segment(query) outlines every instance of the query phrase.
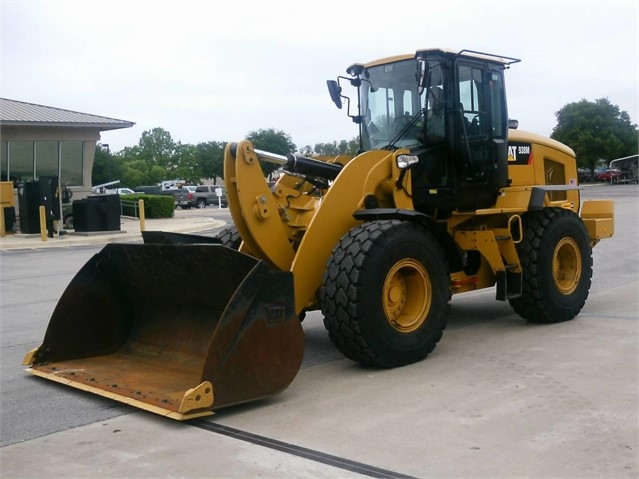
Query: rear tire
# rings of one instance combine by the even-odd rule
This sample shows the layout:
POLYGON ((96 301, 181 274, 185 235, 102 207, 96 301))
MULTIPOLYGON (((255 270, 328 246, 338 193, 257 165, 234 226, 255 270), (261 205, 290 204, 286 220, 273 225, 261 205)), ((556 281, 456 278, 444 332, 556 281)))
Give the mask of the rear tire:
POLYGON ((346 234, 335 248, 327 266, 319 296, 325 326, 333 343, 348 358, 367 365, 388 368, 409 364, 424 359, 435 347, 445 329, 450 293, 448 268, 442 248, 426 229, 419 225, 395 220, 388 220, 361 224, 346 234))
POLYGON ((202 199, 198 199, 196 204, 197 208, 203 209, 206 208, 207 204, 206 200, 202 199))
POLYGON ((523 218, 524 226, 524 239, 517 247, 523 270, 522 296, 509 301, 516 313, 530 322, 547 323, 556 323, 573 319, 580 312, 588 296, 592 278, 592 250, 588 233, 581 219, 572 211, 560 208, 546 208, 542 210, 527 213, 523 218))

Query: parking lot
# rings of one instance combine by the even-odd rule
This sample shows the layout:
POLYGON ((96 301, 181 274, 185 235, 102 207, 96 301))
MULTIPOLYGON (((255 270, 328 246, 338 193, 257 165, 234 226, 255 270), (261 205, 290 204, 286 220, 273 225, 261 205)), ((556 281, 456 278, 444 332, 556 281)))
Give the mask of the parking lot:
MULTIPOLYGON (((594 272, 589 300, 576 320, 554 325, 527 324, 513 313, 508 303, 495 301, 493 289, 453 297, 449 324, 438 347, 425 361, 395 370, 367 369, 342 357, 330 343, 318 312, 310 313, 303 323, 306 347, 302 369, 289 388, 276 397, 223 410, 207 418, 180 423, 28 375, 20 364, 25 353, 40 344, 51 314, 64 288, 82 265, 102 247, 97 245, 0 251, 0 380, 0 476, 5 477, 252 477, 271 478, 368 477, 565 478, 639 478, 639 396, 639 265, 638 186, 629 184, 586 186, 581 198, 610 198, 616 201, 615 236, 593 248, 594 272)), ((213 214, 213 208, 176 213, 189 216, 213 214)))

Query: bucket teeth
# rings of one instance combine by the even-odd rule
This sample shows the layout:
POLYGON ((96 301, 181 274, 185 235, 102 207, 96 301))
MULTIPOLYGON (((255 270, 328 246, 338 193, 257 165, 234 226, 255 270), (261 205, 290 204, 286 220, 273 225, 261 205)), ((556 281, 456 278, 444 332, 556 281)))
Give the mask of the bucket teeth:
POLYGON ((27 353, 24 358, 22 362, 22 366, 30 366, 35 362, 35 358, 39 348, 35 348, 27 353))
POLYGON ((179 408, 178 412, 183 414, 197 409, 210 408, 214 402, 213 385, 208 381, 204 381, 197 387, 189 389, 185 393, 179 408))

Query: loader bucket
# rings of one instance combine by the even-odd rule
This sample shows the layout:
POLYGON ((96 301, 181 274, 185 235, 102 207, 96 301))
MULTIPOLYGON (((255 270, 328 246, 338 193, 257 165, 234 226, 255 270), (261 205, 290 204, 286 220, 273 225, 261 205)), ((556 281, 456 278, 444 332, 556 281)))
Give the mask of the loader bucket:
POLYGON ((222 244, 222 242, 219 238, 192 234, 158 231, 143 231, 142 235, 144 243, 165 244, 192 244, 196 243, 215 244, 222 244))
POLYGON ((42 345, 25 356, 24 364, 34 374, 180 420, 211 414, 213 409, 262 398, 282 391, 291 383, 301 364, 304 346, 303 330, 294 309, 293 277, 289 271, 275 271, 261 261, 223 246, 214 244, 109 244, 85 264, 65 290, 51 317, 42 345))

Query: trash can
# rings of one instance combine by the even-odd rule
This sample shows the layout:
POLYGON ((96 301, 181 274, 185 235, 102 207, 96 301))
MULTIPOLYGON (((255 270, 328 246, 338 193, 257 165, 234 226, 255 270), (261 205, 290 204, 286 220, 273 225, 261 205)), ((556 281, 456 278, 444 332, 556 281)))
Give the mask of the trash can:
POLYGON ((89 201, 88 197, 78 200, 74 200, 72 204, 74 228, 76 232, 81 232, 102 231, 101 218, 98 209, 98 203, 89 201))
POLYGON ((22 233, 31 234, 36 234, 40 233, 40 223, 39 210, 40 206, 45 206, 45 218, 50 235, 52 235, 52 222, 59 219, 60 215, 60 209, 58 193, 58 177, 54 176, 44 176, 35 181, 20 182, 17 187, 20 224, 20 229, 22 233))
POLYGON ((29 181, 27 182, 19 182, 17 186, 18 200, 20 231, 25 234, 36 234, 40 232, 39 217, 39 184, 35 181, 29 181))
POLYGON ((15 213, 15 207, 11 206, 12 207, 4 207, 3 210, 4 218, 5 230, 8 231, 13 229, 16 218, 15 213))
POLYGON ((96 195, 73 201, 73 212, 74 228, 76 232, 120 231, 120 200, 119 195, 96 195))
POLYGON ((104 195, 100 204, 101 211, 104 216, 105 231, 120 231, 120 216, 121 210, 120 197, 118 194, 104 195))

